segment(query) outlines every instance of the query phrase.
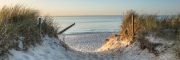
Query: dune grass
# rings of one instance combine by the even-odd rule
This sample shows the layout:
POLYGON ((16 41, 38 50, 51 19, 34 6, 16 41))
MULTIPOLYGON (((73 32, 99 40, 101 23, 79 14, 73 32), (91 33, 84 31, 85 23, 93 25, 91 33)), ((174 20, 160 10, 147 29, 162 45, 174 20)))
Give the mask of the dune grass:
MULTIPOLYGON (((28 50, 28 48, 36 46, 36 44, 41 44, 43 42, 41 38, 40 30, 38 26, 39 20, 38 22, 39 14, 40 14, 38 10, 20 5, 17 4, 17 5, 10 7, 12 6, 5 6, 0 9, 0 58, 7 58, 9 54, 13 55, 9 52, 10 49, 23 50, 28 50), (22 41, 23 45, 23 48, 21 48, 17 45, 19 45, 19 41, 22 41), (20 38, 21 37, 23 38, 20 38)), ((57 27, 52 24, 52 19, 48 18, 50 17, 44 17, 46 18, 42 21, 42 25, 41 32, 44 36, 45 34, 50 36, 51 37, 57 37, 57 27)))
POLYGON ((57 26, 53 24, 53 19, 51 17, 45 16, 43 21, 42 22, 42 28, 41 26, 42 30, 42 34, 44 35, 48 35, 50 37, 54 37, 58 38, 57 31, 58 33, 58 27, 57 26))
POLYGON ((127 15, 125 15, 127 16, 123 18, 123 23, 121 27, 120 33, 118 33, 124 36, 127 35, 126 37, 128 36, 132 36, 132 15, 134 15, 134 21, 135 25, 134 23, 135 27, 134 25, 135 29, 134 27, 135 31, 134 30, 135 34, 146 33, 146 34, 151 32, 154 33, 154 36, 166 38, 167 40, 170 39, 177 39, 179 35, 178 31, 179 33, 180 24, 178 24, 180 21, 180 15, 177 16, 179 17, 173 17, 167 18, 169 17, 164 17, 158 18, 158 16, 156 15, 138 15, 133 11, 128 11, 127 15))
MULTIPOLYGON (((123 18, 123 22, 121 26, 121 29, 119 33, 121 35, 120 37, 121 39, 119 40, 129 40, 127 41, 132 42, 136 40, 140 42, 140 46, 142 50, 143 49, 147 48, 148 50, 156 55, 158 55, 158 53, 155 49, 156 45, 157 46, 162 44, 156 44, 152 43, 145 39, 145 35, 146 36, 150 34, 151 34, 155 37, 159 37, 164 38, 164 40, 172 41, 176 42, 179 41, 180 35, 179 36, 180 31, 179 33, 180 23, 179 25, 180 21, 180 15, 176 16, 178 17, 170 16, 172 17, 167 16, 165 17, 161 17, 159 18, 156 14, 154 15, 139 15, 134 11, 130 10, 132 11, 128 11, 126 16, 123 18), (134 40, 132 40, 132 33, 133 35, 132 28, 132 15, 134 15, 134 34, 135 32, 134 40)), ((180 50, 175 49, 173 50, 177 52, 176 53, 180 56, 179 54, 180 50)), ((179 48, 178 46, 177 48, 179 48)))
POLYGON ((37 23, 37 20, 39 11, 31 9, 24 7, 21 5, 16 5, 12 7, 4 6, 0 11, 0 40, 1 41, 0 48, 1 48, 0 51, 0 55, 5 56, 7 56, 7 54, 10 54, 8 50, 13 48, 19 50, 18 44, 19 45, 18 39, 19 41, 20 37, 19 39, 20 35, 21 37, 25 37, 23 41, 23 49, 27 50, 30 45, 35 46, 36 43, 40 44, 42 40, 41 41, 41 37, 39 33, 38 35, 37 32, 39 32, 37 25, 36 27, 37 23), (35 38, 32 38, 33 37, 35 38))

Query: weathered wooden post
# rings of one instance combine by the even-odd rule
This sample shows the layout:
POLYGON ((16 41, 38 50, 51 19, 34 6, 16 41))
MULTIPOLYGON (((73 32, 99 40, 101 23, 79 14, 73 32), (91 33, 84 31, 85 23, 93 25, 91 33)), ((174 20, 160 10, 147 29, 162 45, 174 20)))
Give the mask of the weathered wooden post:
POLYGON ((64 29, 57 34, 61 34, 76 24, 74 22, 73 24, 64 29))
POLYGON ((4 23, 5 29, 5 33, 4 34, 6 39, 6 22, 4 23))
POLYGON ((134 39, 134 16, 132 14, 132 39, 134 39))
POLYGON ((41 18, 39 18, 39 25, 40 35, 41 33, 41 18))

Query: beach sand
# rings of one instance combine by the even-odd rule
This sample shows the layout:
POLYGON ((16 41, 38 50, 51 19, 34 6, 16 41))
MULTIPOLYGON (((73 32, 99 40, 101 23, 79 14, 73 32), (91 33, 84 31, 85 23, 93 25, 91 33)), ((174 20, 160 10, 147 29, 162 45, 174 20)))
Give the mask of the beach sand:
MULTIPOLYGON (((128 46, 123 46, 119 48, 103 51, 96 51, 96 49, 100 48, 103 44, 103 40, 109 37, 109 36, 114 33, 83 33, 81 34, 69 34, 59 35, 59 38, 62 39, 63 39, 63 35, 64 37, 65 35, 64 40, 70 48, 71 49, 66 51, 66 50, 60 42, 60 41, 62 41, 57 38, 51 38, 46 35, 45 37, 42 37, 43 41, 42 45, 38 45, 35 47, 29 48, 29 50, 27 51, 18 51, 13 49, 9 51, 13 54, 13 55, 8 58, 10 59, 4 59, 7 60, 173 60, 172 57, 173 59, 175 55, 173 55, 170 53, 163 53, 159 55, 161 56, 156 56, 151 53, 149 53, 147 49, 141 50, 139 48, 139 44, 138 42, 134 42, 134 43, 128 46)), ((152 41, 156 41, 160 39, 155 39, 154 37, 150 37, 148 38, 152 41)), ((22 47, 22 41, 20 41, 19 47, 22 47)), ((163 49, 163 46, 162 47, 163 49)))
POLYGON ((104 41, 104 39, 105 39, 112 35, 113 34, 115 33, 81 33, 77 34, 63 34, 59 35, 59 37, 62 41, 64 37, 64 39, 65 43, 71 48, 76 50, 79 51, 86 52, 90 51, 94 51, 101 47, 103 45, 104 41))
MULTIPOLYGON (((60 44, 61 39, 60 41, 58 38, 51 38, 46 35, 45 37, 42 37, 43 41, 42 45, 38 45, 35 47, 29 48, 29 50, 27 51, 18 51, 13 49, 9 51, 13 54, 13 55, 8 58, 10 59, 4 59, 7 60, 120 60, 120 58, 116 58, 111 56, 108 55, 110 54, 106 54, 97 52, 85 52, 86 51, 91 51, 95 50, 100 47, 101 47, 103 39, 104 39, 112 34, 112 33, 88 33, 84 34, 69 34, 65 35, 65 42, 71 47, 70 50, 65 51, 67 50, 60 44), (83 50, 84 52, 80 51, 76 51, 79 50, 83 50), (88 48, 86 50, 86 47, 90 47, 88 48), (75 49, 76 47, 76 50, 73 50, 75 49), (72 47, 73 49, 71 49, 72 47), (98 37, 99 36, 101 37, 98 37), (70 44, 71 43, 73 44, 70 44), (89 45, 86 45, 87 44, 89 45)), ((19 46, 23 46, 21 42, 19 46)), ((59 35, 60 38, 63 35, 59 35)))

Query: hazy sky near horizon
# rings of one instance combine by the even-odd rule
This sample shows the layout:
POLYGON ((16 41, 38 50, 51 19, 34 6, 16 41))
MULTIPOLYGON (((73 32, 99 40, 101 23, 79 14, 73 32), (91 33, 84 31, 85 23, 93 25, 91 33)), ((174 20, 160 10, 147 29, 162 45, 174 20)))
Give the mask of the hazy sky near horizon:
POLYGON ((125 12, 132 9, 133 10, 139 13, 146 14, 144 13, 153 14, 158 13, 160 15, 176 14, 180 13, 180 0, 0 0, 0 8, 5 5, 9 5, 22 4, 26 5, 39 10, 44 14, 48 14, 52 16, 63 16, 86 15, 122 15, 124 11, 125 12))

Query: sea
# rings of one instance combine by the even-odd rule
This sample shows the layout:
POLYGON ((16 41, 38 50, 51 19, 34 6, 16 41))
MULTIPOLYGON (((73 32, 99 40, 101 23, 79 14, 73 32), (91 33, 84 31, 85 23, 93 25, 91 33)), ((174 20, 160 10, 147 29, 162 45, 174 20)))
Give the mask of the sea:
POLYGON ((64 29, 74 23, 76 24, 69 29, 67 30, 62 34, 70 34, 85 33, 97 33, 112 32, 119 32, 121 24, 122 24, 122 17, 124 16, 119 15, 115 16, 52 16, 54 24, 60 29, 57 31, 60 31, 64 29))

